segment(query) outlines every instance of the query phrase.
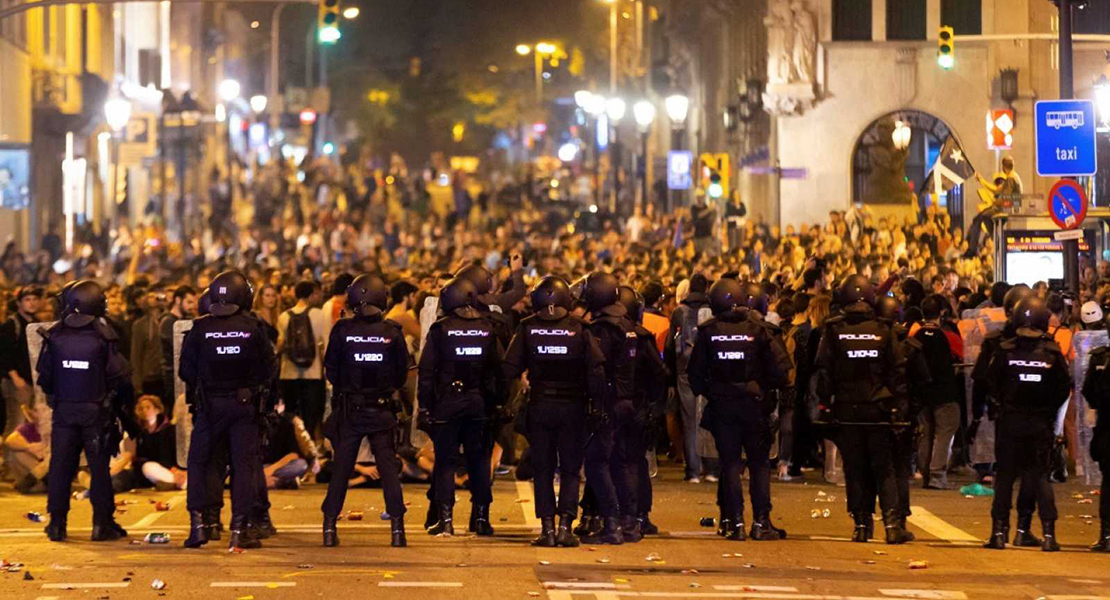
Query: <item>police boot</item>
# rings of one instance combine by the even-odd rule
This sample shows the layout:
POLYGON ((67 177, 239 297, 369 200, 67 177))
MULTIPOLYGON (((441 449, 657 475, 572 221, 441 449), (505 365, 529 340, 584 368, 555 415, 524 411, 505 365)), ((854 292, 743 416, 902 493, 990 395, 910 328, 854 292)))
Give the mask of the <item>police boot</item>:
POLYGON ((990 538, 984 545, 985 548, 1001 550, 1005 549, 1008 538, 1009 528, 1008 520, 993 519, 992 524, 992 532, 990 538))
POLYGON ((335 547, 339 545, 339 539, 337 531, 337 525, 338 517, 325 515, 322 528, 323 532, 323 547, 335 547))
POLYGON ((745 531, 745 524, 741 518, 734 519, 736 520, 729 519, 729 531, 726 532, 725 538, 732 541, 747 541, 747 535, 745 531))
POLYGON ((886 544, 903 544, 911 540, 906 531, 901 527, 899 518, 895 517, 891 514, 884 516, 883 522, 885 527, 886 539, 886 544))
POLYGON ((556 544, 561 547, 579 547, 579 540, 571 531, 571 526, 573 522, 573 517, 568 515, 561 515, 555 537, 556 544))
POLYGON ((425 520, 424 527, 425 530, 431 529, 438 521, 438 513, 437 506, 434 502, 430 501, 425 520))
POLYGON ((221 533, 223 529, 220 519, 220 509, 217 507, 204 509, 202 512, 205 536, 208 541, 217 541, 221 539, 221 533))
POLYGON ((52 513, 50 522, 44 530, 47 535, 49 540, 55 542, 61 542, 66 540, 67 536, 67 516, 62 513, 52 513))
POLYGON ((594 534, 601 529, 600 517, 583 514, 583 515, 579 523, 574 530, 573 533, 580 538, 594 534))
POLYGON ((469 531, 479 536, 487 537, 494 535, 494 530, 491 525, 489 519, 489 515, 490 505, 486 504, 480 505, 476 504, 472 506, 472 520, 473 522, 469 531))
POLYGON ((454 535, 453 520, 453 506, 445 504, 439 507, 439 517, 436 523, 426 531, 429 535, 438 536, 442 535, 446 536, 450 536, 454 535))
POLYGON ((246 514, 233 515, 230 525, 229 548, 252 549, 260 548, 262 545, 260 540, 253 536, 248 524, 248 518, 246 514))
POLYGON ((648 513, 642 513, 638 519, 640 527, 641 534, 645 536, 650 535, 658 535, 659 531, 658 526, 651 521, 648 513))
POLYGON ((1013 545, 1017 547, 1041 547, 1044 542, 1031 533, 1031 528, 1033 516, 1032 511, 1028 513, 1019 513, 1017 521, 1017 526, 1013 541, 1013 545))
MULTIPOLYGON (((905 533, 906 538, 908 543, 916 540, 916 536, 908 529, 907 524, 907 515, 902 515, 899 520, 899 524, 901 528, 905 533)), ((872 525, 872 531, 873 529, 873 523, 872 525)))
POLYGON ((407 540, 405 532, 403 516, 391 517, 391 547, 407 547, 407 540))
POLYGON ((717 535, 723 537, 727 537, 734 528, 734 520, 721 514, 721 516, 718 521, 717 535))
POLYGON ((623 544, 624 540, 619 518, 613 517, 605 517, 603 520, 603 526, 601 530, 594 534, 584 537, 582 541, 588 544, 605 544, 618 545, 623 544))
POLYGON ((123 537, 120 533, 118 526, 114 524, 114 519, 109 518, 107 519, 94 519, 91 535, 91 540, 95 542, 106 541, 112 541, 117 540, 123 537))
POLYGON ((863 543, 869 542, 873 534, 873 517, 869 514, 864 515, 853 515, 855 524, 855 530, 852 538, 852 542, 863 543))
POLYGON ((750 532, 750 536, 753 540, 760 541, 774 541, 786 538, 786 531, 773 526, 768 515, 763 515, 755 518, 750 532))
POLYGON ((184 543, 184 547, 189 548, 198 548, 207 543, 210 539, 207 534, 208 529, 205 524, 204 512, 195 510, 189 510, 190 522, 190 532, 188 537, 184 543))
POLYGON ((554 521, 554 517, 543 517, 541 520, 541 531, 538 537, 531 542, 532 546, 543 547, 554 547, 557 545, 554 521))
POLYGON ((636 517, 629 515, 622 517, 621 524, 622 533, 624 542, 631 543, 636 543, 642 540, 643 536, 639 528, 639 522, 636 517))
POLYGON ((1091 550, 1095 552, 1110 552, 1110 520, 1101 520, 1101 530, 1099 539, 1095 544, 1091 546, 1091 550))
POLYGON ((268 539, 277 533, 276 527, 273 524, 268 510, 260 510, 257 517, 252 523, 256 530, 259 539, 268 539))
POLYGON ((1042 548, 1043 552, 1059 552, 1061 549, 1056 539, 1055 530, 1055 520, 1047 520, 1042 522, 1042 529, 1044 538, 1042 548))

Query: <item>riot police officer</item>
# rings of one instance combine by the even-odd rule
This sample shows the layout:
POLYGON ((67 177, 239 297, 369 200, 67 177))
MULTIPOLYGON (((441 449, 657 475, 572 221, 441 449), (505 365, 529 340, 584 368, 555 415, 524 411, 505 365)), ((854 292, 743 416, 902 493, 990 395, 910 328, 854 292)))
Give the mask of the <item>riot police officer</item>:
MULTIPOLYGON (((179 375, 190 391, 189 397, 197 404, 187 466, 192 473, 203 473, 211 460, 214 448, 221 438, 227 437, 232 465, 232 515, 229 540, 229 547, 256 548, 262 544, 247 528, 250 514, 258 498, 255 470, 259 468, 260 454, 259 423, 260 404, 266 401, 262 390, 276 375, 277 363, 273 347, 260 321, 247 313, 253 296, 249 282, 238 271, 227 271, 214 278, 209 288, 210 314, 195 320, 182 345, 179 375)), ((207 479, 202 477, 190 482, 187 497, 191 532, 184 545, 193 549, 208 542, 204 511, 210 504, 207 479)))
POLYGON ((1070 395, 1071 383, 1068 365, 1058 346, 1047 333, 1051 313, 1040 298, 1030 294, 1016 305, 1012 319, 1016 337, 1001 342, 988 367, 987 381, 992 398, 997 402, 997 435, 995 448, 997 465, 992 512, 992 535, 985 548, 1004 549, 1007 541, 1014 480, 1019 477, 1033 487, 1044 536, 1042 551, 1051 552, 1060 549, 1055 537, 1056 506, 1052 488, 1048 478, 1048 459, 1054 440, 1055 415, 1070 395))
POLYGON ((649 520, 653 502, 653 492, 647 456, 648 451, 655 452, 654 426, 663 418, 666 398, 666 369, 654 335, 643 326, 645 307, 643 296, 629 286, 620 286, 619 291, 619 301, 626 309, 638 341, 635 396, 635 413, 622 432, 618 432, 614 452, 624 461, 631 463, 625 466, 629 485, 635 492, 627 498, 628 506, 622 498, 622 528, 627 538, 631 528, 633 537, 658 534, 658 527, 649 520))
POLYGON ((769 419, 778 402, 769 392, 786 385, 791 362, 782 344, 778 342, 757 313, 765 301, 761 287, 755 283, 743 284, 731 278, 718 280, 710 289, 709 298, 714 317, 699 327, 688 370, 692 391, 708 400, 703 421, 714 435, 722 464, 719 499, 721 504, 722 528, 728 540, 745 541, 741 476, 741 453, 746 454, 750 478, 750 492, 753 515, 751 538, 758 540, 776 540, 785 538, 785 531, 775 528, 770 521, 771 503, 769 473, 769 452, 772 438, 769 419))
POLYGON ((589 403, 603 400, 605 392, 604 357, 585 323, 569 314, 572 303, 569 285, 557 276, 546 276, 536 284, 531 295, 534 314, 521 321, 505 355, 503 369, 506 379, 515 380, 526 371, 530 388, 525 420, 534 471, 535 512, 541 523, 541 534, 532 544, 544 547, 576 547, 580 543, 571 531, 579 497, 579 474, 583 461, 583 434, 589 403), (560 490, 557 505, 554 485, 556 467, 560 477, 560 490), (560 517, 557 531, 554 520, 556 514, 560 517))
POLYGON ((866 528, 872 519, 871 489, 878 493, 888 544, 900 544, 910 540, 901 523, 897 481, 895 477, 891 425, 905 418, 905 367, 900 348, 889 325, 876 320, 873 309, 874 292, 869 280, 855 274, 847 278, 837 290, 835 302, 842 307, 843 314, 828 320, 824 326, 817 354, 818 377, 817 394, 823 405, 831 406, 834 422, 839 424, 837 445, 844 458, 848 510, 855 520, 857 528, 866 528))
POLYGON ((487 537, 494 533, 489 520, 489 510, 492 499, 489 462, 490 450, 485 431, 490 409, 503 403, 501 364, 501 347, 492 324, 475 309, 476 287, 467 280, 456 277, 446 284, 440 293, 440 305, 446 315, 432 325, 420 357, 418 380, 418 403, 431 421, 436 460, 433 475, 439 519, 427 532, 433 535, 453 535, 454 481, 454 461, 450 459, 462 443, 468 473, 474 514, 472 532, 487 537))
POLYGON ((1103 474, 1100 492, 1100 518, 1101 524, 1099 538, 1090 550, 1097 552, 1110 552, 1110 347, 1104 346, 1094 349, 1090 356, 1082 392, 1090 408, 1098 410, 1098 418, 1090 448, 1091 457, 1097 461, 1103 474))
POLYGON ((394 394, 405 384, 410 360, 405 340, 399 325, 382 317, 388 298, 388 288, 378 276, 362 275, 354 280, 347 290, 347 305, 354 317, 339 320, 332 329, 324 361, 326 375, 334 390, 332 412, 325 430, 329 433, 335 452, 335 466, 322 507, 324 546, 337 546, 339 542, 336 525, 347 491, 347 487, 363 438, 368 438, 375 458, 391 523, 391 546, 406 547, 403 516, 405 512, 395 446, 397 424, 396 413, 400 406, 394 394))
POLYGON ((106 309, 104 289, 94 281, 84 280, 69 288, 65 296, 67 307, 59 325, 43 333, 44 343, 37 363, 38 381, 53 411, 47 509, 50 515, 50 522, 45 530, 51 541, 64 541, 67 536, 67 517, 70 506, 71 483, 77 471, 83 449, 91 475, 90 498, 93 510, 92 541, 110 541, 128 535, 114 520, 115 504, 109 468, 110 457, 117 453, 121 437, 116 420, 117 404, 129 404, 130 399, 118 397, 117 393, 129 391, 130 366, 118 349, 119 341, 113 330, 101 321, 106 309))
MULTIPOLYGON (((588 485, 596 501, 602 524, 600 530, 587 532, 582 541, 593 544, 620 544, 626 541, 620 518, 622 512, 616 484, 629 485, 621 478, 614 482, 611 462, 616 433, 633 416, 636 396, 636 373, 639 345, 638 337, 624 307, 619 302, 619 281, 610 273, 595 272, 588 275, 583 282, 582 293, 590 318, 590 330, 598 340, 605 362, 607 388, 605 400, 591 416, 588 426, 591 430, 586 447, 585 471, 588 485)), ((633 531, 627 541, 637 541, 638 537, 633 531)))

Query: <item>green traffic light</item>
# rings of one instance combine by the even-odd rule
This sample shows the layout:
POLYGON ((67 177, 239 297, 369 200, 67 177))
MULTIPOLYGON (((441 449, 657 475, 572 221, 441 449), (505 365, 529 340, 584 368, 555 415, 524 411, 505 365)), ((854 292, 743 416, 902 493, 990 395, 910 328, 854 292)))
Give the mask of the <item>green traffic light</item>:
POLYGON ((320 29, 318 36, 320 43, 327 44, 334 44, 340 39, 341 34, 338 28, 333 26, 328 26, 320 29))
POLYGON ((939 54, 937 59, 938 65, 942 68, 946 70, 951 70, 954 66, 954 58, 952 54, 939 54))

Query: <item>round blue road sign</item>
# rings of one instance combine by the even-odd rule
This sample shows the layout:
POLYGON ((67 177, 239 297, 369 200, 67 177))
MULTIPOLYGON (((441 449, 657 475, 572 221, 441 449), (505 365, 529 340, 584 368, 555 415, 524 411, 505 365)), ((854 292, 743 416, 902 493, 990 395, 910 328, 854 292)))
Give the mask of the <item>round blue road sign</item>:
POLYGON ((1073 180, 1064 179, 1057 182, 1052 188, 1049 194, 1049 209, 1052 220, 1062 229, 1077 229, 1086 217, 1088 201, 1084 190, 1073 180))

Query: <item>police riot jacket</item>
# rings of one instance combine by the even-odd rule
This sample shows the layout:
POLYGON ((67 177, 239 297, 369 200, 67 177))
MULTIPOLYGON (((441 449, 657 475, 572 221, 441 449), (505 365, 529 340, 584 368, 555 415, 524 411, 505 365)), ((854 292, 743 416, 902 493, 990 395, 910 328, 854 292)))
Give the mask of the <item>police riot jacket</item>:
POLYGON ((418 377, 418 399, 420 408, 430 410, 434 420, 486 418, 489 405, 500 405, 504 402, 501 368, 501 347, 492 324, 473 308, 468 307, 455 310, 432 325, 421 353, 418 377))
POLYGON ((326 377, 337 394, 358 395, 373 399, 389 397, 406 382, 410 358, 401 328, 395 322, 383 319, 379 315, 375 317, 344 318, 338 321, 332 329, 324 359, 326 377))
POLYGON ((605 358, 605 369, 607 385, 607 397, 603 407, 609 411, 618 401, 634 400, 636 392, 636 370, 638 361, 639 341, 632 322, 626 318, 626 311, 623 306, 615 304, 604 308, 594 315, 589 325, 589 329, 598 340, 601 351, 605 358))
POLYGON ((38 383, 50 400, 51 407, 63 403, 100 403, 111 392, 130 383, 131 367, 118 348, 118 338, 113 330, 98 319, 83 327, 73 328, 60 323, 43 332, 44 342, 36 367, 38 374, 38 383))
POLYGON ((1008 320, 1003 330, 990 333, 984 338, 971 375, 973 379, 972 396, 972 403, 973 419, 981 419, 986 410, 988 392, 988 370, 994 355, 1004 341, 1015 339, 1017 333, 1008 320))
POLYGON ((1090 448, 1091 456, 1097 461, 1103 462, 1110 460, 1110 347, 1104 346, 1093 350, 1089 357, 1088 368, 1083 385, 1082 392, 1089 407, 1097 410, 1097 421, 1090 448))
POLYGON ((839 418, 856 419, 850 413, 873 416, 880 412, 866 409, 857 412, 850 407, 857 405, 892 408, 904 401, 906 392, 904 358, 890 326, 875 319, 872 309, 863 302, 847 306, 843 315, 828 319, 823 327, 817 353, 817 395, 824 402, 833 401, 833 407, 839 418))
POLYGON ((687 371, 691 388, 695 394, 705 396, 711 400, 753 399, 762 400, 768 391, 786 386, 790 367, 790 360, 782 343, 775 339, 772 330, 760 322, 758 315, 748 309, 739 309, 724 313, 702 324, 699 328, 687 371))
POLYGON ((633 324, 638 342, 636 376, 636 400, 640 415, 645 417, 644 410, 652 414, 661 414, 666 399, 667 375, 662 356, 659 351, 655 335, 642 326, 633 324))
POLYGON ((588 395, 597 407, 604 400, 606 390, 605 359, 596 340, 583 321, 569 315, 565 309, 559 307, 554 311, 543 311, 522 320, 507 350, 502 367, 506 379, 514 380, 527 370, 531 400, 572 401, 584 401, 588 395))
POLYGON ((932 385, 933 381, 928 364, 923 354, 922 344, 916 339, 908 336, 908 328, 898 323, 890 323, 896 342, 900 344, 900 350, 905 361, 905 367, 907 391, 911 420, 929 400, 924 392, 932 385))
POLYGON ((997 400, 1003 413, 1013 412, 1041 416, 1054 419, 1060 406, 1068 399, 1071 389, 1071 379, 1067 362, 1056 343, 1047 335, 1021 328, 1017 337, 1001 342, 988 367, 987 382, 991 396, 997 400))
POLYGON ((247 313, 241 311, 226 317, 206 315, 194 320, 193 328, 186 334, 182 344, 179 371, 182 380, 191 390, 202 389, 209 395, 229 395, 244 389, 258 388, 270 384, 276 376, 278 365, 273 346, 261 321, 247 313))

